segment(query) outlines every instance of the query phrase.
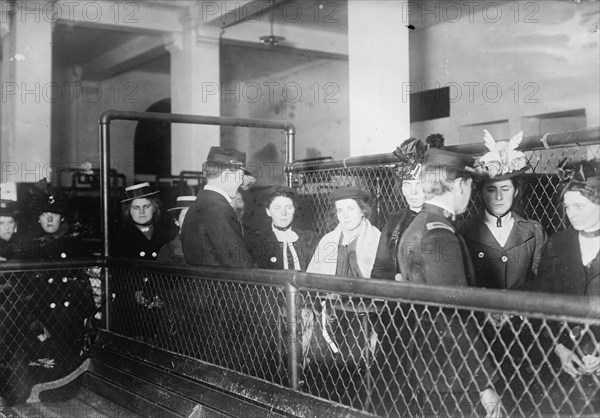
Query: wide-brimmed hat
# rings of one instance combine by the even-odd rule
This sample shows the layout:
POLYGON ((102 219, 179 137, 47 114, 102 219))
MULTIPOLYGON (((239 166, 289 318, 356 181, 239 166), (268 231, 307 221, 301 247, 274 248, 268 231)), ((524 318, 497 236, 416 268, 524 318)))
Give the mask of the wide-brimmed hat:
POLYGON ((157 194, 160 191, 154 191, 150 186, 149 182, 145 182, 134 185, 125 188, 125 192, 126 198, 120 201, 123 203, 139 198, 143 198, 157 194))
POLYGON ((508 141, 495 141, 491 134, 486 130, 484 130, 484 142, 489 151, 478 159, 474 167, 475 172, 479 181, 487 181, 491 180, 496 181, 504 180, 521 175, 530 168, 524 153, 516 150, 520 144, 523 138, 523 131, 519 132, 508 141))
POLYGON ((62 190, 52 187, 47 181, 45 177, 43 179, 34 184, 29 190, 30 194, 29 208, 37 214, 48 212, 64 215, 68 214, 71 210, 71 199, 62 190))
POLYGON ((177 199, 176 206, 171 208, 167 209, 168 212, 173 212, 188 208, 192 206, 196 199, 196 196, 192 195, 189 195, 185 196, 181 196, 177 197, 177 199))
POLYGON ((344 188, 342 189, 338 189, 331 192, 330 197, 331 202, 335 202, 339 200, 348 199, 361 200, 367 202, 370 198, 370 194, 366 191, 361 189, 355 188, 344 188))

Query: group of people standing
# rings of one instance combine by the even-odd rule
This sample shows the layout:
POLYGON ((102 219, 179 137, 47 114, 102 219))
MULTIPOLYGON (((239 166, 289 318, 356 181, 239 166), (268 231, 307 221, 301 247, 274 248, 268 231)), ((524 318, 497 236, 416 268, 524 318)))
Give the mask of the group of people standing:
MULTIPOLYGON (((559 171, 566 184, 560 196, 572 228, 552 235, 549 240, 540 222, 524 218, 517 208, 523 190, 521 182, 528 165, 525 155, 517 149, 522 137, 520 133, 507 142, 497 142, 486 132, 484 138, 488 151, 477 160, 444 148, 441 134, 429 136, 425 144, 415 139, 406 140, 394 153, 399 159, 398 180, 408 208, 389 216, 382 232, 370 222, 369 192, 358 188, 333 189, 329 197, 338 225, 319 239, 314 232, 299 228, 294 220, 300 202, 294 189, 278 185, 261 188, 257 193, 262 220, 249 227, 242 222, 243 202, 240 195, 254 180, 245 167, 246 154, 232 148, 212 147, 202 168, 208 182, 197 196, 181 196, 170 211, 173 221, 161 217, 160 199, 147 182, 127 187, 123 206, 126 219, 116 240, 115 255, 127 258, 190 265, 288 270, 365 279, 371 278, 459 288, 468 286, 496 289, 537 291, 577 295, 599 296, 600 289, 600 161, 583 161, 572 168, 564 164, 559 171), (472 219, 456 223, 456 217, 465 212, 474 188, 480 193, 484 204, 483 213, 472 219)), ((448 407, 457 397, 451 394, 460 391, 478 396, 488 416, 500 416, 502 403, 495 386, 493 367, 477 329, 467 326, 454 315, 455 320, 422 322, 418 326, 438 331, 419 334, 411 344, 416 356, 410 366, 413 376, 425 376, 417 381, 426 400, 425 409, 435 413, 469 413, 459 404, 448 407), (433 380, 432 364, 440 365, 437 374, 446 378, 433 380), (458 344, 459 351, 438 349, 446 344, 458 344), (456 337, 451 343, 440 337, 449 333, 456 337)), ((15 208, 3 201, 0 211, 1 256, 7 258, 20 254, 33 254, 33 258, 62 259, 70 257, 78 248, 64 223, 66 210, 61 197, 50 189, 47 183, 39 182, 32 192, 32 204, 39 214, 39 225, 44 232, 25 243, 9 233, 15 230, 15 208)), ((599 357, 597 343, 581 350, 569 335, 558 342, 554 350, 565 372, 573 376, 599 374, 600 362, 591 363, 581 356, 599 357)), ((144 308, 161 307, 161 295, 147 293, 148 285, 141 283, 131 296, 144 308)), ((314 331, 315 311, 306 308, 301 313, 306 329, 314 331)), ((483 328, 486 334, 502 333, 506 320, 492 329, 483 328)), ((303 352, 306 357, 310 342, 303 335, 303 352)), ((507 357, 493 349, 497 364, 507 357)), ((326 324, 322 324, 324 338, 327 333, 326 324)))

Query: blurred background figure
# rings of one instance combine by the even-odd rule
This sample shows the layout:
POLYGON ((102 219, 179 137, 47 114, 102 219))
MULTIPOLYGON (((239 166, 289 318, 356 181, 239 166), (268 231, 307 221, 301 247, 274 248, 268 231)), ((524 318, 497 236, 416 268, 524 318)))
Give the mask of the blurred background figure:
MULTIPOLYGON (((185 259, 183 253, 180 233, 174 239, 162 246, 157 257, 158 262, 170 264, 185 264, 185 259)), ((180 229, 183 224, 186 215, 190 207, 196 199, 196 196, 191 195, 189 196, 181 196, 177 197, 177 206, 167 210, 174 218, 175 225, 180 229)))
POLYGON ((161 214, 161 202, 157 191, 152 190, 148 181, 125 188, 126 198, 122 200, 125 220, 117 241, 116 255, 124 258, 146 260, 155 260, 162 246, 172 240, 177 233, 174 225, 163 222, 161 214))
POLYGON ((265 212, 271 222, 263 225, 252 236, 248 236, 249 248, 255 259, 259 268, 293 270, 305 271, 314 252, 317 242, 315 234, 310 231, 301 230, 294 227, 294 219, 297 195, 292 188, 281 186, 272 186, 262 192, 265 212))
POLYGON ((17 233, 17 218, 19 214, 18 205, 16 199, 16 183, 2 183, 0 186, 0 261, 4 261, 8 259, 16 258, 20 245, 20 237, 17 233))

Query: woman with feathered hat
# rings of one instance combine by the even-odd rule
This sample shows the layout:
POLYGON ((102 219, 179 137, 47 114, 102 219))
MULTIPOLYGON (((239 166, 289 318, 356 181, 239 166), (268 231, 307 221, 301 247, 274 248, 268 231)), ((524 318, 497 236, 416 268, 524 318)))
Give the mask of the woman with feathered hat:
POLYGON ((534 278, 537 270, 546 236, 545 232, 539 222, 523 218, 514 210, 521 193, 520 180, 522 174, 529 168, 524 154, 516 149, 522 140, 522 131, 509 141, 497 141, 485 130, 484 141, 490 152, 483 155, 475 165, 475 169, 478 175, 477 185, 483 199, 485 210, 480 216, 461 224, 459 228, 468 246, 475 271, 476 286, 481 287, 503 289, 513 289, 534 278))

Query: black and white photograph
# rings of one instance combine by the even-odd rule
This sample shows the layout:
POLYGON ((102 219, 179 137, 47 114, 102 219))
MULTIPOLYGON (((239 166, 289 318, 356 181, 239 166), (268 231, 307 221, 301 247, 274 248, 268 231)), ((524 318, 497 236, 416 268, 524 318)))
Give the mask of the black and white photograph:
POLYGON ((0 418, 399 417, 585 417, 600 417, 600 0, 0 0, 0 418))

